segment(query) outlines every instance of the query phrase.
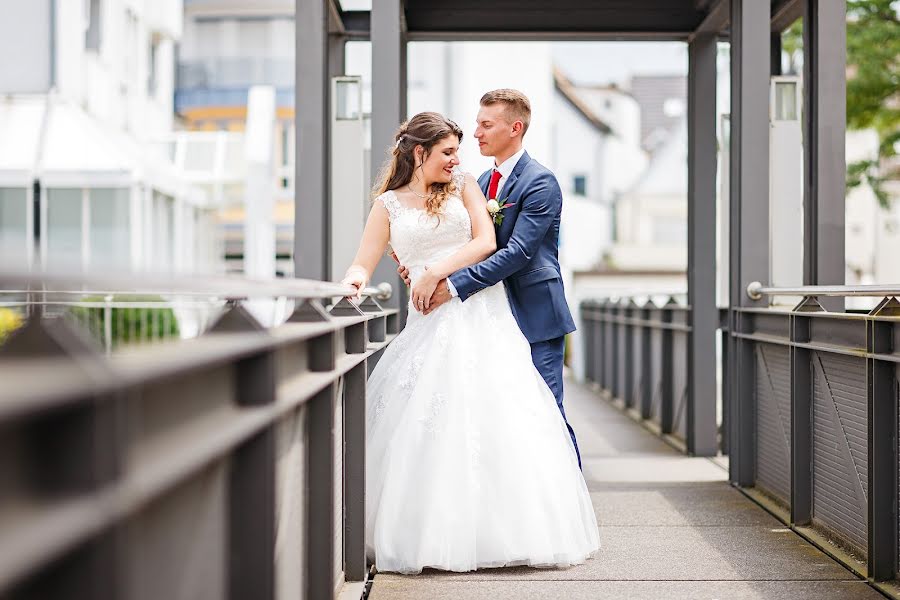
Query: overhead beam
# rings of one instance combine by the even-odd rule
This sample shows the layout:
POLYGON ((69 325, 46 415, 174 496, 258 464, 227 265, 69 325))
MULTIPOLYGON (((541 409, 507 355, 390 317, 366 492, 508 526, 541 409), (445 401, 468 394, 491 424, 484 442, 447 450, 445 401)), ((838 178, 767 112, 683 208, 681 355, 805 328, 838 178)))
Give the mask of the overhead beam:
POLYGON ((730 0, 712 0, 716 3, 712 5, 705 18, 697 28, 689 37, 689 41, 693 41, 698 35, 713 34, 718 34, 725 30, 728 26, 730 21, 730 0))
POLYGON ((772 32, 782 32, 792 25, 796 20, 802 17, 803 11, 803 0, 776 0, 772 7, 771 28, 772 32))

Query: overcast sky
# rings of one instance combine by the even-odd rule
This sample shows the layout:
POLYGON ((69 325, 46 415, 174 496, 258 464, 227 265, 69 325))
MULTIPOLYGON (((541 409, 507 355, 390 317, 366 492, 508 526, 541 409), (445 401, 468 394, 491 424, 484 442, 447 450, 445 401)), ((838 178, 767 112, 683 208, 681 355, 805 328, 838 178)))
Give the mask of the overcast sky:
POLYGON ((654 75, 687 74, 687 44, 675 42, 555 42, 553 46, 553 60, 574 83, 587 85, 616 83, 623 84, 633 75, 654 75))

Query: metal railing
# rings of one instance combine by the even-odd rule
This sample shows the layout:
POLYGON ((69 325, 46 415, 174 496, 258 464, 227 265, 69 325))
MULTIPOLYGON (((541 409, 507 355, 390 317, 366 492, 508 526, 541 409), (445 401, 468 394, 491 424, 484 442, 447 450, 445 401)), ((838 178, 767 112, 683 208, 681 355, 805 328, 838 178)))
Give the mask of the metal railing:
POLYGON ((82 340, 68 321, 32 311, 25 323, 0 348, 0 596, 62 598, 77 593, 86 597, 146 598, 207 597, 331 597, 343 581, 363 581, 368 577, 364 546, 365 392, 367 375, 400 328, 398 311, 382 309, 374 295, 388 290, 369 289, 361 302, 343 298, 328 310, 321 300, 352 293, 353 288, 325 282, 284 281, 258 282, 220 278, 118 280, 108 277, 0 273, 0 286, 28 292, 30 301, 42 301, 45 286, 57 291, 71 286, 108 293, 155 292, 195 298, 216 297, 224 308, 211 327, 195 338, 163 341, 107 356, 82 340), (284 323, 264 328, 245 307, 245 298, 294 298, 298 302, 284 323))
MULTIPOLYGON (((580 305, 585 358, 585 373, 587 380, 596 384, 616 404, 683 449, 686 436, 687 388, 688 378, 687 345, 690 332, 690 307, 676 301, 675 296, 670 296, 659 305, 648 299, 639 305, 633 297, 585 301, 580 305)), ((658 294, 643 294, 645 299, 658 294)))
POLYGON ((803 299, 790 310, 749 307, 732 307, 728 396, 734 415, 731 433, 731 478, 775 511, 788 524, 859 573, 876 582, 898 578, 900 531, 898 524, 898 449, 898 401, 898 369, 900 354, 900 285, 766 287, 756 282, 747 287, 752 300, 768 296, 799 296, 803 299), (866 296, 882 299, 869 313, 829 311, 816 298, 866 296))

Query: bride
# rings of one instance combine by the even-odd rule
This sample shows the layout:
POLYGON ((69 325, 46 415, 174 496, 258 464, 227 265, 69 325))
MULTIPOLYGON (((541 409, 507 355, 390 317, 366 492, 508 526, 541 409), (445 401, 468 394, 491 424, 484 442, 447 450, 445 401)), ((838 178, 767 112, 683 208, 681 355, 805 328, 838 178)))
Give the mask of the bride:
MULTIPOLYGON (((406 327, 386 350, 368 380, 367 415, 366 545, 368 555, 380 572, 419 573, 424 568, 458 571, 515 565, 566 566, 582 562, 600 547, 597 525, 592 503, 566 426, 553 395, 532 362, 530 346, 513 317, 502 282, 474 294, 464 303, 456 297, 427 315, 411 309, 406 327)), ((459 171, 457 154, 463 131, 437 112, 418 113, 399 128, 391 158, 386 163, 356 257, 342 282, 363 288, 389 243, 402 264, 409 268, 415 298, 429 298, 440 280, 491 255, 496 249, 495 233, 484 196, 473 177, 459 171)))

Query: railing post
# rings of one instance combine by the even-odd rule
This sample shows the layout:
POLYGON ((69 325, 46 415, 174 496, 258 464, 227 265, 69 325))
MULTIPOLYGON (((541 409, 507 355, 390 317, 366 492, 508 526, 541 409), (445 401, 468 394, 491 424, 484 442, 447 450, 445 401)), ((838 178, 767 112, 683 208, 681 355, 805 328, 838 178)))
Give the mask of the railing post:
POLYGON ((653 389, 652 346, 652 328, 650 324, 652 317, 652 312, 655 306, 649 299, 641 310, 642 325, 641 338, 641 351, 640 370, 641 368, 639 407, 641 419, 651 419, 651 412, 653 389))
MULTIPOLYGON (((662 369, 661 382, 660 429, 662 434, 672 434, 674 427, 674 409, 675 403, 673 379, 673 355, 674 339, 673 330, 667 327, 663 330, 662 339, 662 350, 661 365, 662 369)), ((672 323, 674 299, 670 299, 661 310, 662 319, 664 323, 672 323)))
POLYGON ((365 581, 366 575, 365 527, 366 503, 366 393, 367 371, 366 361, 363 361, 344 376, 343 414, 344 418, 344 466, 343 483, 345 498, 344 521, 344 546, 343 550, 345 578, 349 581, 365 581))
POLYGON ((623 331, 624 339, 623 370, 624 384, 621 388, 621 399, 624 404, 625 408, 634 408, 634 374, 635 370, 634 359, 634 330, 635 326, 632 322, 635 316, 636 305, 633 299, 629 299, 623 309, 623 331))
POLYGON ((608 322, 609 300, 604 298, 600 302, 598 308, 598 322, 595 331, 595 346, 598 356, 598 380, 597 382, 602 390, 607 390, 610 384, 609 353, 609 324, 608 322))
POLYGON ((897 363, 880 357, 896 357, 894 342, 897 338, 898 326, 890 320, 880 318, 900 316, 900 303, 893 297, 882 301, 870 314, 870 318, 867 322, 867 350, 870 356, 867 360, 867 390, 869 435, 868 502, 868 575, 877 581, 891 580, 897 577, 898 501, 898 400, 897 363))
POLYGON ((335 539, 334 526, 335 428, 335 386, 331 384, 314 396, 307 404, 307 456, 305 494, 307 499, 305 565, 303 581, 306 589, 305 598, 331 598, 334 594, 334 561, 335 539))
POLYGON ((813 481, 813 391, 812 364, 812 351, 797 345, 810 342, 810 318, 805 314, 821 311, 821 307, 813 300, 805 300, 794 308, 790 317, 790 372, 791 376, 790 403, 791 418, 790 473, 790 520, 793 525, 807 525, 811 522, 813 505, 812 489, 813 481))

